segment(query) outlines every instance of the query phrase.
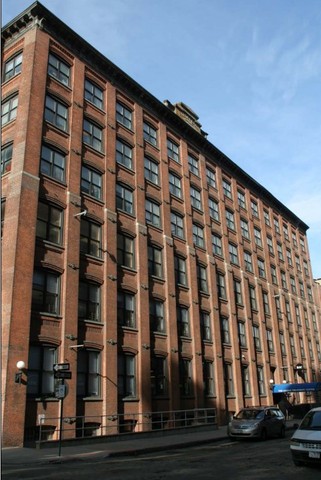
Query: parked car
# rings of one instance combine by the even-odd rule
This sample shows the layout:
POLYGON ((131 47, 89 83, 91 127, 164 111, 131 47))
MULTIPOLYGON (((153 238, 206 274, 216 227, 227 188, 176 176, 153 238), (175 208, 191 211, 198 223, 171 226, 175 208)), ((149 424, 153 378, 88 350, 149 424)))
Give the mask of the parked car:
POLYGON ((233 418, 228 425, 228 434, 230 438, 257 438, 264 440, 272 436, 285 437, 285 419, 284 415, 280 409, 276 407, 249 407, 241 409, 239 413, 233 416, 233 418))
POLYGON ((321 407, 311 409, 306 415, 305 415, 298 428, 294 433, 291 439, 290 447, 294 464, 298 466, 308 463, 315 463, 321 465, 321 407))

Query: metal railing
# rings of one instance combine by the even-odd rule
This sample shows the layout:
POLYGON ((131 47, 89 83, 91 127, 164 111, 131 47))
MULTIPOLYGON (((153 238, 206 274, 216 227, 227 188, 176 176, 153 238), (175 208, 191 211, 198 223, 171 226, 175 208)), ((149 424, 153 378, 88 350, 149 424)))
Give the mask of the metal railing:
MULTIPOLYGON (((168 411, 137 413, 85 416, 63 417, 62 422, 61 440, 79 439, 91 437, 123 435, 126 434, 142 432, 165 431, 208 425, 217 425, 216 410, 212 408, 199 409, 168 411)), ((41 419, 39 424, 34 431, 33 440, 40 443, 58 440, 60 419, 59 417, 46 417, 41 419)))

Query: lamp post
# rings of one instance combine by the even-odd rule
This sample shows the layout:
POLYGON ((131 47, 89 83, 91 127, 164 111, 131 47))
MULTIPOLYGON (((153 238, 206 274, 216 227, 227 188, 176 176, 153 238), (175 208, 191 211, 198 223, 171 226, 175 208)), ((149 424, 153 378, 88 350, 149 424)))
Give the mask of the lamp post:
POLYGON ((21 360, 17 362, 16 366, 19 371, 15 373, 15 383, 17 383, 21 385, 22 375, 23 371, 25 368, 25 362, 21 360))

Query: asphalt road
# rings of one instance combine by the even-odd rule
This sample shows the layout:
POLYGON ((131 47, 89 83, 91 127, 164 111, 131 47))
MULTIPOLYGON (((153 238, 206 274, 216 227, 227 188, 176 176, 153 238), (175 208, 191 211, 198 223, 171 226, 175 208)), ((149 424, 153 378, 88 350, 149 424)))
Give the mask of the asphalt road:
POLYGON ((200 446, 161 452, 133 457, 121 457, 107 459, 65 462, 60 464, 54 464, 38 465, 25 467, 5 466, 2 472, 2 479, 63 480, 75 479, 114 480, 204 480, 206 479, 235 480, 315 480, 321 479, 321 468, 309 467, 295 467, 292 461, 289 449, 289 436, 284 439, 275 439, 264 442, 247 441, 243 442, 233 442, 227 441, 200 446))

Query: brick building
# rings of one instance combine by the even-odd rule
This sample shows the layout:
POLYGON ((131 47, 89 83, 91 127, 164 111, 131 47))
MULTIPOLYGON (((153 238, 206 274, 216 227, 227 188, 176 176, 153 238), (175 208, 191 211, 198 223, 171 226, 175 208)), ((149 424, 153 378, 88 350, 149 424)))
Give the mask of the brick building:
POLYGON ((69 363, 72 374, 64 404, 65 417, 101 416, 101 421, 92 425, 92 431, 113 420, 114 413, 130 420, 132 413, 153 414, 163 411, 215 408, 220 422, 243 405, 272 404, 271 382, 299 381, 295 366, 302 363, 306 381, 320 380, 320 308, 314 303, 314 287, 306 237, 307 225, 211 143, 193 111, 183 103, 160 102, 40 4, 36 2, 3 28, 2 145, 2 361, 4 445, 20 445, 36 433, 40 417, 53 438, 57 437, 56 423, 49 419, 59 417, 59 403, 55 397, 54 363, 69 363), (15 380, 18 360, 25 363, 20 382, 15 380))

